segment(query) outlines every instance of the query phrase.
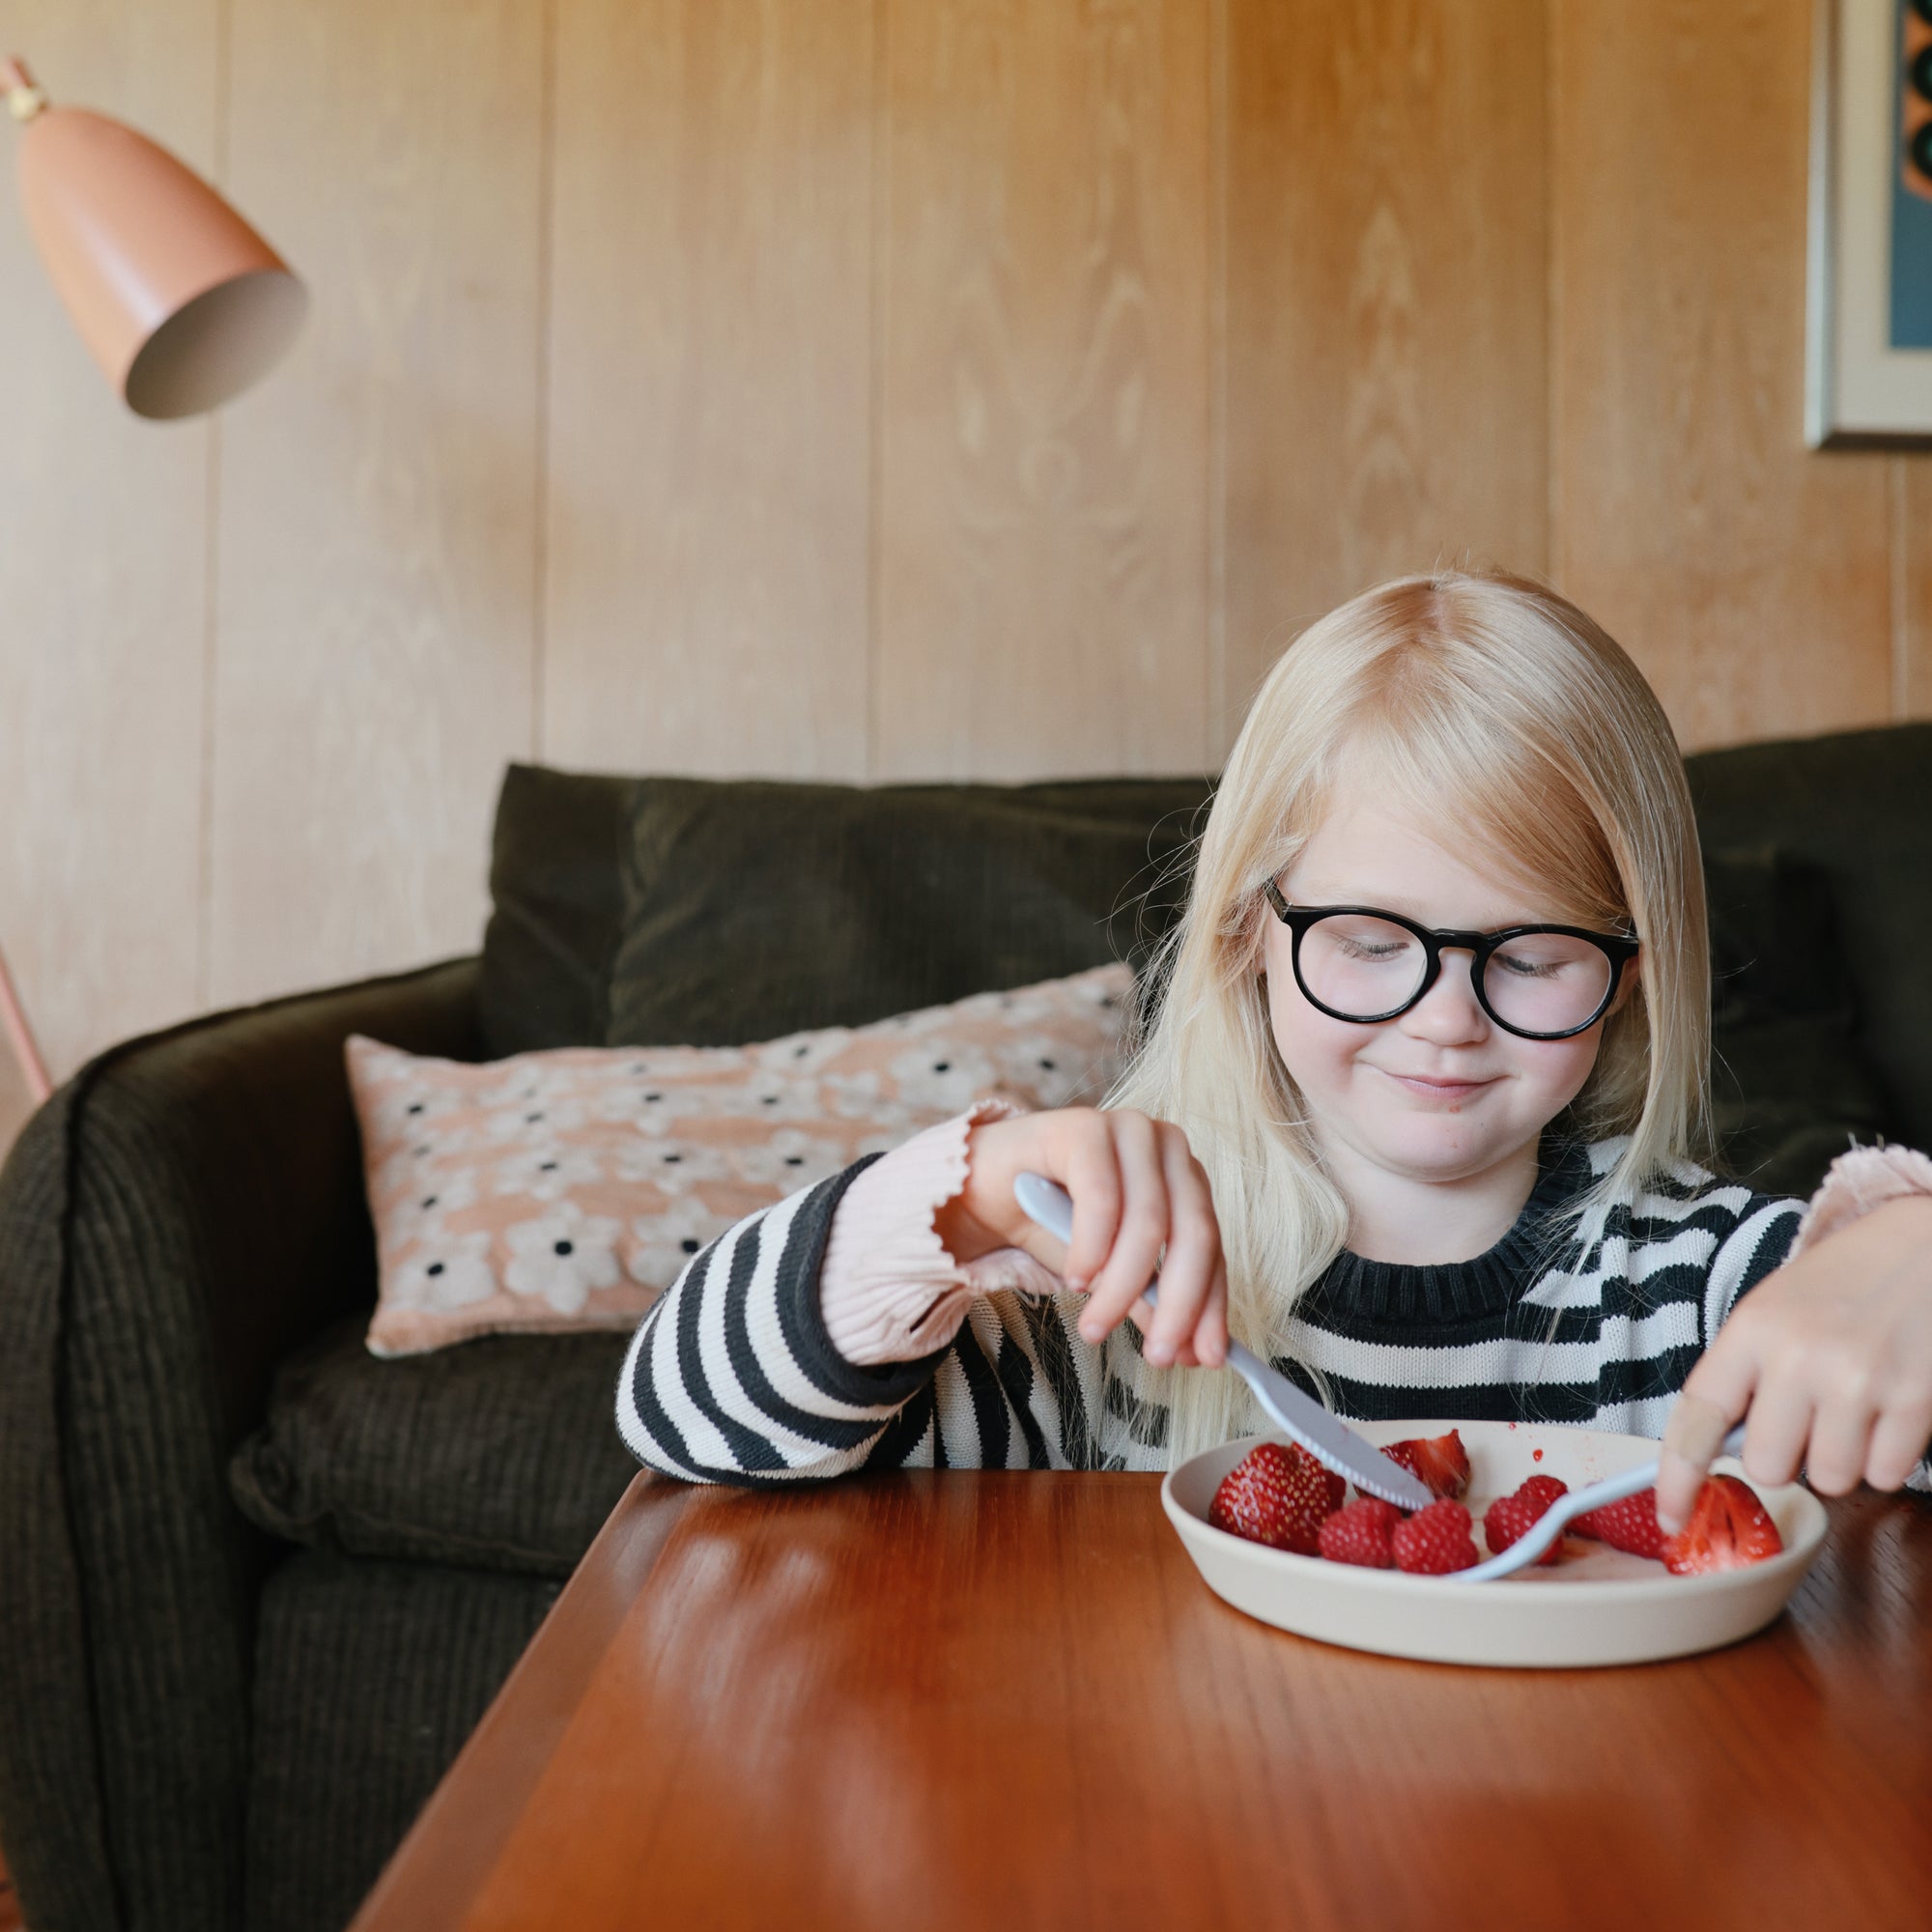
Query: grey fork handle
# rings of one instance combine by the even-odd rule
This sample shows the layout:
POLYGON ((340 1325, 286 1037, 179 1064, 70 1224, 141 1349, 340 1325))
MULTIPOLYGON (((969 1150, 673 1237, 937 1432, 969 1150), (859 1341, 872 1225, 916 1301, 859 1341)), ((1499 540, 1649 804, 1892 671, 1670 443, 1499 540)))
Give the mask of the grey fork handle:
MULTIPOLYGON (((1558 1498, 1523 1536, 1499 1554, 1469 1569, 1448 1574, 1444 1581, 1480 1582, 1500 1578, 1535 1561, 1558 1539, 1566 1525, 1577 1516, 1624 1499, 1655 1486, 1660 1470, 1660 1460, 1653 1459, 1612 1477, 1558 1498)), ((1742 1422, 1728 1434, 1719 1449, 1721 1455, 1736 1456, 1742 1452, 1747 1429, 1742 1422)))
MULTIPOLYGON (((1364 1491, 1409 1512, 1426 1507, 1434 1498, 1412 1472, 1390 1459, 1268 1364, 1231 1339, 1227 1364, 1245 1379, 1265 1414, 1326 1467, 1364 1491)), ((1071 1242, 1072 1200, 1056 1184, 1037 1174, 1023 1173, 1015 1179, 1014 1193, 1019 1206, 1033 1220, 1065 1242, 1071 1242)), ((1144 1291, 1149 1301, 1157 1305, 1157 1291, 1151 1281, 1144 1291)))

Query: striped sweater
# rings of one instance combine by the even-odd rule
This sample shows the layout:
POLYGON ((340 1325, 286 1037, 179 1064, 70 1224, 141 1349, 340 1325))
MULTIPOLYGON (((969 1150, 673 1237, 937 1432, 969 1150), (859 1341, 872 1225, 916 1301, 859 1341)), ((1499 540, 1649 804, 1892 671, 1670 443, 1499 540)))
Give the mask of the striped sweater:
MULTIPOLYGON (((1095 1348, 1077 1334, 1078 1295, 1003 1291, 975 1297, 948 1344, 913 1360, 858 1366, 835 1348, 820 1311, 820 1272, 840 1198, 869 1160, 745 1218, 696 1255, 641 1323, 627 1353, 616 1402, 624 1440, 649 1467, 692 1481, 766 1484, 904 1466, 1164 1470, 1167 1413, 1152 1392, 1130 1323, 1095 1348)), ((1616 1160, 1620 1142, 1568 1148, 1547 1163, 1523 1214, 1496 1246, 1471 1261, 1435 1267, 1376 1264, 1345 1252, 1300 1301, 1284 1373, 1312 1387, 1305 1362, 1326 1379, 1330 1404, 1349 1418, 1442 1417, 1568 1422, 1659 1436, 1675 1391, 1738 1299, 1789 1256, 1802 1209, 1682 1164, 1611 1211, 1588 1240, 1567 1231, 1559 1210, 1616 1160)))

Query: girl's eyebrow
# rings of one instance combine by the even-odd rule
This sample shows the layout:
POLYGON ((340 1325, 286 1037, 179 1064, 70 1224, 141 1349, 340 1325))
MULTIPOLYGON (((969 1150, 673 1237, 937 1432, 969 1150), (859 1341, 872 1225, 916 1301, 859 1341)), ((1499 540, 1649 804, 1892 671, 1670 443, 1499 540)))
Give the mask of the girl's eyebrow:
POLYGON ((1548 913, 1534 913, 1520 907, 1506 916, 1485 919, 1479 922, 1438 922, 1426 917, 1401 896, 1334 889, 1334 881, 1318 879, 1313 886, 1296 893, 1282 889, 1292 904, 1302 906, 1346 905, 1364 906, 1400 914, 1428 928, 1442 930, 1498 931, 1514 926, 1570 923, 1548 913))

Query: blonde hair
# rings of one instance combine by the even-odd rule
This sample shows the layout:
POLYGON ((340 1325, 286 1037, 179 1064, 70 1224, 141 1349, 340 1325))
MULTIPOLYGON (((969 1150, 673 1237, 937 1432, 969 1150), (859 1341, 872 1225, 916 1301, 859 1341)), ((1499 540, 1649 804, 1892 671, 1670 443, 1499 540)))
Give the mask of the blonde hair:
MULTIPOLYGON (((1180 1124, 1208 1176, 1225 1242, 1232 1334, 1267 1358, 1291 1358, 1293 1308, 1345 1245, 1349 1208, 1319 1162, 1298 1096, 1275 1047, 1261 967, 1266 882, 1283 875, 1321 822, 1341 767, 1367 758, 1409 806, 1460 830, 1515 882, 1529 885, 1560 922, 1639 934, 1637 987, 1605 1023, 1596 1065, 1564 1123, 1583 1138, 1629 1137, 1576 1210, 1585 1231, 1671 1159, 1708 1153, 1709 967, 1702 870, 1681 755, 1660 702, 1629 657, 1590 617, 1553 591, 1509 575, 1445 571, 1390 582, 1359 595, 1309 627, 1281 657, 1259 689, 1225 769, 1200 844, 1186 911, 1152 964, 1154 1017, 1108 1102, 1180 1124)), ((1166 1407, 1171 1461, 1261 1425, 1245 1387, 1235 1376, 1154 1370, 1119 1332, 1102 1357, 1102 1380, 1166 1407)), ((1107 1388, 1103 1433, 1135 1407, 1107 1388)))

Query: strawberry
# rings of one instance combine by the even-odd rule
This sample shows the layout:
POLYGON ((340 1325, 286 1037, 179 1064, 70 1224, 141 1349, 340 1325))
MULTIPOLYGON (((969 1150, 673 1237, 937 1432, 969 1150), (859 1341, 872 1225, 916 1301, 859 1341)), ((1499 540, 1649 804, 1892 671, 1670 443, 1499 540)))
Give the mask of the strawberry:
POLYGON ((1655 1489, 1646 1489, 1625 1499, 1589 1511, 1574 1519, 1567 1527, 1571 1533, 1604 1542, 1614 1548, 1644 1558, 1661 1559, 1664 1539, 1656 1517, 1655 1489))
POLYGON ((1779 1532, 1756 1493, 1737 1477, 1719 1475, 1708 1478, 1699 1492, 1686 1529, 1662 1543, 1662 1555, 1666 1568, 1678 1576, 1742 1569, 1778 1553, 1783 1548, 1779 1532))
POLYGON ((1558 1497, 1568 1493, 1568 1486, 1562 1480, 1547 1474, 1533 1474, 1523 1482, 1514 1493, 1519 1497, 1526 1498, 1535 1503, 1539 1515, 1558 1497))
POLYGON ((1382 1446, 1382 1454, 1410 1471, 1438 1500, 1459 1497, 1466 1492, 1470 1478, 1470 1462, 1458 1431, 1454 1429, 1437 1438, 1412 1438, 1382 1446))
POLYGON ((1395 1525, 1391 1535, 1391 1548, 1396 1569, 1422 1574, 1445 1574, 1473 1566, 1480 1559, 1470 1533, 1471 1518, 1463 1504, 1443 1498, 1395 1525))
POLYGON ((1330 1511, 1327 1473, 1310 1455, 1296 1447, 1270 1442, 1261 1444, 1223 1479, 1212 1499, 1208 1520, 1213 1526, 1250 1541, 1310 1556, 1318 1554, 1320 1526, 1330 1511))
MULTIPOLYGON (((1557 1496, 1567 1493, 1567 1485, 1550 1476, 1541 1475, 1528 1478, 1513 1494, 1493 1501, 1485 1516, 1485 1538, 1492 1552, 1499 1553, 1517 1542, 1546 1513, 1557 1496)), ((1535 1560, 1540 1564, 1553 1564, 1561 1554, 1561 1537, 1535 1560)))
POLYGON ((1366 1567, 1388 1568, 1393 1566, 1392 1530, 1403 1520, 1401 1511, 1380 1498, 1364 1495, 1323 1520, 1319 1535, 1319 1553, 1327 1560, 1366 1567))

